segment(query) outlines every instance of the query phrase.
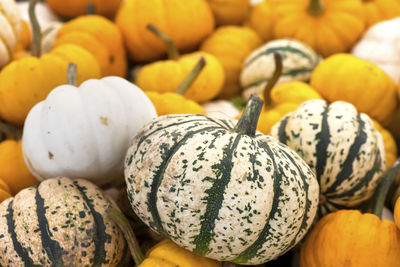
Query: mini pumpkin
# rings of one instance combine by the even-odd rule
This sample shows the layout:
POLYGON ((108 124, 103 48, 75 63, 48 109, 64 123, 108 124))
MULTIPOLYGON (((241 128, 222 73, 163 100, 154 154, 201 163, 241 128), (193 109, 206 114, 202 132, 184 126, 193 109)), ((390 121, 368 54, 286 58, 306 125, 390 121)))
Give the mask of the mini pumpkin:
POLYGON ((378 22, 391 19, 395 17, 400 16, 400 1, 396 0, 362 0, 363 7, 365 11, 366 15, 365 14, 366 20, 366 27, 369 28, 378 22))
POLYGON ((6 199, 12 197, 11 192, 10 194, 10 190, 7 184, 1 179, 0 180, 0 203, 4 201, 6 199))
POLYGON ((52 0, 46 0, 47 5, 58 15, 64 17, 68 18, 72 18, 86 14, 86 9, 88 4, 92 4, 94 7, 97 14, 106 16, 111 18, 115 15, 119 8, 122 1, 120 0, 70 0, 66 1, 52 0))
POLYGON ((21 28, 21 17, 17 6, 15 0, 1 0, 0 3, 0 58, 0 68, 4 66, 9 63, 12 59, 12 54, 16 47, 20 36, 21 28))
POLYGON ((274 36, 273 37, 274 15, 274 9, 272 5, 273 0, 266 1, 262 1, 258 3, 251 7, 250 11, 244 25, 250 27, 256 32, 257 32, 261 39, 266 42, 272 40, 274 36))
POLYGON ((224 0, 207 0, 209 4, 214 15, 215 19, 217 25, 240 25, 247 17, 248 13, 250 9, 250 0, 232 0, 228 1, 224 0))

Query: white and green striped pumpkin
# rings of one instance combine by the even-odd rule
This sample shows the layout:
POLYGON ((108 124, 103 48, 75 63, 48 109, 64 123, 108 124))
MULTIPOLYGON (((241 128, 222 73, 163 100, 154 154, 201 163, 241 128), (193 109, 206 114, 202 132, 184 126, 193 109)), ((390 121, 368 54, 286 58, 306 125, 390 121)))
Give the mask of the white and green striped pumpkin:
POLYGON ((36 186, 22 190, 14 197, 6 200, 0 204, 0 266, 123 266, 128 251, 126 243, 122 233, 106 212, 109 205, 114 205, 109 201, 98 187, 86 180, 73 180, 61 177, 46 180, 36 186))
POLYGON ((272 127, 270 134, 297 152, 309 165, 315 172, 320 185, 321 194, 320 215, 342 208, 353 207, 370 197, 373 193, 385 169, 386 163, 385 149, 383 139, 380 133, 376 130, 372 121, 366 114, 357 112, 356 108, 350 103, 339 101, 329 104, 325 101, 316 99, 304 102, 293 112, 288 114, 272 127))
POLYGON ((21 28, 21 18, 17 4, 14 0, 0 0, 0 68, 4 66, 11 61, 13 51, 16 46, 19 39, 21 28))
POLYGON ((246 59, 243 65, 240 77, 240 81, 243 91, 242 95, 247 101, 252 93, 258 94, 263 93, 265 87, 268 81, 272 77, 275 70, 274 53, 278 53, 281 55, 283 67, 282 73, 276 85, 279 85, 287 82, 296 81, 307 81, 311 78, 311 73, 321 60, 321 57, 310 47, 298 41, 290 39, 280 39, 271 41, 253 51, 246 59))
POLYGON ((235 120, 222 120, 201 115, 172 115, 162 116, 144 126, 132 140, 125 162, 125 176, 129 198, 134 211, 148 225, 156 231, 168 237, 181 246, 200 255, 215 259, 245 264, 259 264, 276 258, 297 244, 306 233, 314 218, 318 204, 319 188, 314 174, 307 165, 296 153, 272 138, 256 131, 258 115, 254 105, 261 110, 262 100, 252 97, 237 125, 235 120))

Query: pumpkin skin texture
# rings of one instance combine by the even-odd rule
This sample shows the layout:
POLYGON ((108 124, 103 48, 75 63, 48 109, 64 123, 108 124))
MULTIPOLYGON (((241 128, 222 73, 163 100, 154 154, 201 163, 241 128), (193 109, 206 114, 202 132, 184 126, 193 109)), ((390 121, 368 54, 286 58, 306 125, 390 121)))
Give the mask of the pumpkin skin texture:
POLYGON ((201 257, 191 252, 180 247, 168 239, 164 239, 158 243, 153 247, 146 253, 146 259, 138 267, 177 267, 175 266, 184 267, 220 267, 222 266, 221 262, 216 261, 203 257, 201 257))
POLYGON ((240 72, 242 68, 242 65, 247 56, 256 48, 261 45, 261 40, 255 32, 249 28, 236 26, 223 26, 225 27, 220 27, 207 38, 203 43, 201 47, 201 50, 214 55, 221 63, 225 72, 225 82, 221 92, 218 97, 220 98, 229 99, 240 94, 241 88, 239 80, 240 72))
POLYGON ((264 92, 264 89, 267 83, 272 77, 275 70, 274 57, 274 53, 278 53, 281 55, 283 68, 282 73, 276 84, 277 85, 292 81, 307 81, 309 80, 314 69, 319 63, 321 61, 321 57, 308 46, 295 40, 287 39, 281 39, 268 42, 254 51, 245 59, 240 75, 240 82, 243 89, 242 96, 246 99, 248 99, 252 93, 260 94, 264 92))
POLYGON ((1 179, 0 180, 0 203, 4 201, 6 199, 12 197, 10 193, 10 190, 7 184, 1 179))
POLYGON ((324 200, 320 201, 320 215, 345 207, 352 207, 371 197, 386 167, 385 149, 382 136, 375 128, 372 121, 366 114, 358 113, 355 107, 347 102, 337 101, 330 104, 323 100, 314 99, 302 103, 295 111, 290 113, 272 127, 270 135, 287 145, 299 154, 315 172, 320 185, 321 193, 324 200))
POLYGON ((35 176, 40 180, 63 175, 75 178, 83 178, 88 179, 99 185, 113 181, 123 176, 123 161, 130 139, 141 126, 156 116, 156 111, 148 98, 139 88, 122 78, 110 76, 100 80, 92 79, 86 81, 78 88, 71 85, 63 85, 52 90, 46 99, 34 106, 28 115, 24 126, 23 137, 23 154, 28 167, 35 176))
POLYGON ((12 54, 17 45, 21 30, 21 19, 19 11, 15 1, 13 0, 1 0, 0 3, 0 57, 0 68, 4 66, 12 60, 12 54))
POLYGON ((250 0, 228 0, 230 1, 222 0, 207 0, 209 4, 214 15, 215 19, 217 25, 238 25, 242 23, 246 18, 248 14, 250 7, 250 0))
POLYGON ((398 105, 397 93, 396 85, 390 77, 383 71, 372 63, 349 54, 336 54, 326 59, 317 66, 312 75, 310 82, 311 86, 315 89, 329 102, 340 100, 352 103, 356 107, 359 112, 365 113, 385 126, 389 122, 395 111, 398 105))
POLYGON ((132 60, 141 62, 159 59, 166 53, 166 48, 163 42, 147 30, 146 26, 151 23, 171 37, 177 48, 182 51, 193 50, 212 32, 215 24, 212 12, 208 4, 205 0, 193 0, 189 1, 173 0, 162 2, 155 0, 127 0, 122 5, 117 14, 116 22, 123 35, 128 52, 128 54, 132 60))
POLYGON ((396 160, 398 155, 397 146, 396 142, 391 132, 381 126, 377 121, 373 120, 374 125, 376 129, 380 132, 384 141, 385 146, 386 158, 386 169, 388 169, 393 165, 396 160))
POLYGON ((106 210, 109 205, 116 207, 114 203, 110 202, 100 189, 88 181, 81 179, 74 180, 60 177, 47 180, 37 186, 24 189, 15 196, 2 202, 0 206, 0 236, 2 236, 0 244, 0 265, 5 266, 85 266, 89 265, 98 266, 116 266, 120 262, 124 260, 127 249, 123 234, 107 214, 106 210))
POLYGON ((122 1, 120 0, 70 0, 66 1, 52 0, 46 0, 47 5, 58 15, 64 17, 71 18, 87 14, 86 13, 86 5, 90 3, 94 5, 97 14, 103 15, 112 18, 117 11, 122 1))
POLYGON ((249 27, 253 29, 260 37, 264 41, 269 41, 273 39, 274 13, 274 9, 272 5, 272 1, 270 0, 268 1, 264 1, 253 6, 251 9, 247 19, 244 23, 244 25, 249 27))
POLYGON ((54 48, 62 44, 69 43, 76 44, 81 46, 93 54, 98 61, 101 68, 102 77, 113 75, 123 77, 126 75, 127 67, 127 63, 126 54, 121 33, 116 25, 104 17, 97 15, 80 16, 62 25, 62 26, 58 31, 57 38, 54 44, 54 48))
POLYGON ((9 139, 0 143, 0 179, 7 183, 10 189, 10 193, 13 195, 17 194, 21 190, 27 188, 36 184, 39 182, 30 172, 25 164, 22 152, 22 142, 9 139))
POLYGON ((225 78, 224 70, 217 58, 210 54, 203 52, 197 52, 190 54, 184 55, 177 60, 167 60, 155 62, 144 66, 137 75, 135 83, 145 91, 152 91, 162 93, 171 92, 175 92, 183 80, 191 71, 201 57, 204 57, 206 61, 206 65, 197 78, 184 94, 185 98, 193 100, 199 103, 205 102, 212 99, 218 95, 222 89, 225 78))
POLYGON ((292 38, 298 40, 307 44, 311 47, 319 54, 326 57, 336 53, 345 52, 351 49, 361 36, 365 28, 365 16, 361 1, 357 0, 320 0, 324 8, 321 14, 315 15, 311 14, 307 9, 313 0, 299 0, 299 1, 285 0, 276 2, 273 7, 275 15, 279 19, 275 20, 274 31, 274 36, 276 39, 287 38, 292 38))
POLYGON ((396 0, 364 0, 362 1, 366 16, 365 14, 366 20, 366 24, 367 28, 369 28, 378 22, 394 18, 395 17, 400 16, 400 1, 396 0))
POLYGON ((344 266, 349 267, 389 267, 398 266, 400 259, 400 231, 393 222, 386 220, 380 220, 376 215, 367 213, 363 214, 356 210, 341 210, 334 213, 328 214, 319 221, 307 237, 301 248, 300 259, 300 267, 340 267, 344 266))
POLYGON ((216 100, 214 101, 207 102, 202 105, 203 109, 204 107, 205 114, 209 116, 214 117, 221 119, 236 119, 241 111, 234 105, 232 101, 224 100, 216 100))
POLYGON ((100 78, 100 69, 98 64, 94 57, 86 50, 78 46, 70 44, 65 44, 54 49, 50 53, 42 55, 40 58, 29 56, 13 62, 1 70, 0 75, 0 117, 7 121, 17 125, 22 125, 30 109, 38 102, 46 98, 49 92, 57 86, 66 83, 67 71, 68 63, 73 62, 77 65, 77 76, 78 84, 90 78, 100 78))
POLYGON ((245 264, 258 264, 276 258, 299 242, 307 231, 314 218, 318 201, 318 185, 313 173, 298 155, 272 138, 258 133, 253 137, 232 131, 234 120, 222 120, 200 115, 169 115, 160 117, 144 126, 133 139, 127 153, 125 164, 125 176, 129 199, 136 214, 148 225, 157 232, 167 236, 179 245, 199 255, 218 260, 224 260, 245 264))
POLYGON ((14 50, 14 54, 15 53, 22 50, 27 50, 30 45, 31 45, 32 39, 31 32, 29 24, 25 20, 21 20, 21 29, 20 34, 17 45, 16 46, 14 50))

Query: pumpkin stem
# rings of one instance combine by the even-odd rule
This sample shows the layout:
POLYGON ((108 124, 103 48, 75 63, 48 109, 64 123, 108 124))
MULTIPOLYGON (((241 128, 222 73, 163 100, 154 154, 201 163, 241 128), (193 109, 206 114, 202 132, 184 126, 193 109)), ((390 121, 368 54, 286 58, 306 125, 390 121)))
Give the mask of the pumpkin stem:
POLYGON ((234 131, 240 134, 244 134, 250 136, 250 137, 254 137, 256 132, 258 120, 262 109, 263 103, 264 101, 256 95, 252 94, 238 122, 234 128, 233 131, 234 131))
POLYGON ((163 41, 167 48, 167 50, 168 58, 174 60, 178 60, 180 56, 178 51, 172 39, 165 33, 152 24, 148 24, 147 27, 147 29, 154 33, 157 37, 163 41))
POLYGON ((88 15, 92 15, 96 14, 96 8, 93 2, 90 2, 86 4, 85 7, 85 14, 88 15))
POLYGON ((182 95, 186 94, 185 93, 190 87, 197 78, 206 64, 206 61, 204 57, 202 56, 194 67, 191 71, 185 78, 181 83, 175 93, 182 95))
POLYGON ((21 129, 16 126, 9 124, 5 123, 2 121, 0 121, 0 133, 3 133, 6 137, 10 137, 14 139, 15 140, 20 140, 22 136, 22 129, 21 129))
POLYGON ((67 74, 67 84, 71 85, 76 87, 77 85, 77 65, 73 63, 69 63, 68 65, 67 74))
POLYGON ((388 171, 384 174, 382 179, 377 188, 371 200, 372 206, 373 204, 371 212, 380 218, 381 218, 382 212, 387 194, 390 188, 394 181, 400 174, 400 159, 399 157, 396 161, 388 171))
POLYGON ((30 21, 32 26, 33 36, 32 48, 31 52, 32 56, 39 57, 41 56, 41 47, 42 35, 40 25, 37 19, 37 17, 35 13, 35 7, 39 0, 30 0, 28 9, 30 21))
POLYGON ((323 14, 325 10, 325 8, 321 0, 310 0, 310 4, 308 6, 307 10, 311 15, 315 16, 319 16, 323 14))
POLYGON ((137 266, 138 266, 143 262, 145 258, 141 250, 137 240, 130 224, 128 220, 123 214, 122 212, 115 208, 110 205, 107 209, 107 212, 112 219, 118 226, 123 233, 125 238, 127 242, 132 256, 136 265, 137 266))
POLYGON ((275 70, 272 77, 268 81, 264 90, 264 95, 265 107, 272 105, 272 103, 271 92, 275 85, 279 79, 282 73, 283 68, 282 63, 282 57, 279 53, 275 52, 274 54, 275 70))

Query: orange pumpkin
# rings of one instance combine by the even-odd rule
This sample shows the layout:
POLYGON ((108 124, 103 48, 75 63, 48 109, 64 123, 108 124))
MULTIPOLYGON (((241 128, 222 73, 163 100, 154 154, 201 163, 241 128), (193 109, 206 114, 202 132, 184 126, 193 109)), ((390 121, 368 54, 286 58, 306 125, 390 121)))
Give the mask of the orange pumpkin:
POLYGON ((400 0, 362 0, 363 6, 366 14, 365 16, 367 29, 373 25, 378 22, 400 16, 400 0))
POLYGON ((400 197, 398 197, 396 203, 395 202, 394 212, 394 216, 395 222, 398 228, 400 229, 400 197))
POLYGON ((228 0, 230 1, 222 0, 207 0, 215 17, 216 23, 218 25, 238 25, 242 23, 246 18, 248 14, 250 7, 250 0, 228 0))
POLYGON ((6 199, 13 196, 10 194, 10 190, 7 184, 0 178, 0 203, 6 199))
POLYGON ((103 15, 109 17, 113 17, 117 11, 119 7, 122 0, 69 0, 65 1, 55 0, 46 0, 46 2, 53 11, 60 16, 70 18, 75 17, 86 14, 86 8, 88 4, 92 4, 94 7, 97 14, 103 15))

